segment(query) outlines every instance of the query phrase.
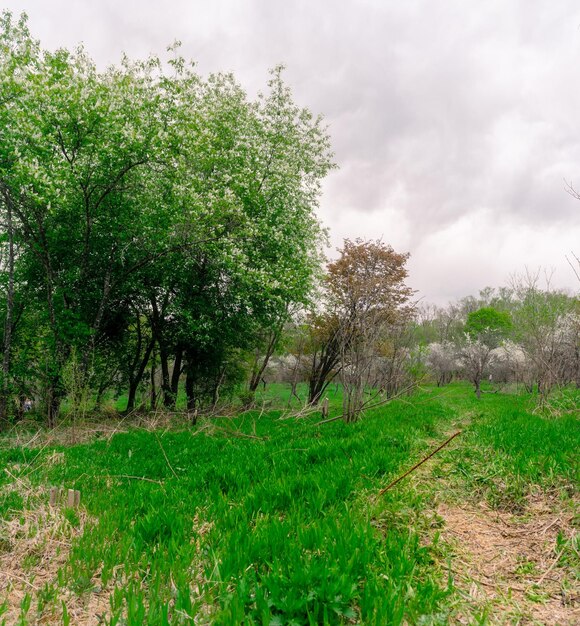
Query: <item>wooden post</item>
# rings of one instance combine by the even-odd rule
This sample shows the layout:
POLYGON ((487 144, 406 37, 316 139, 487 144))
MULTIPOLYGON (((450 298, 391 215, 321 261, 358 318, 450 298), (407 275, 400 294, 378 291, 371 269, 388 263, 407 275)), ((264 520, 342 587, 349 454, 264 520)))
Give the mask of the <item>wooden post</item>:
POLYGON ((54 487, 50 489, 50 499, 49 501, 51 506, 55 506, 57 502, 58 494, 58 489, 54 487))
POLYGON ((67 498, 67 506, 72 509, 75 505, 75 490, 71 489, 68 489, 67 498))
POLYGON ((75 508, 78 508, 80 504, 80 492, 79 490, 75 490, 74 494, 75 494, 74 500, 74 504, 75 508))
POLYGON ((321 412, 323 420, 324 419, 328 418, 329 410, 329 401, 328 397, 325 397, 322 403, 321 412))

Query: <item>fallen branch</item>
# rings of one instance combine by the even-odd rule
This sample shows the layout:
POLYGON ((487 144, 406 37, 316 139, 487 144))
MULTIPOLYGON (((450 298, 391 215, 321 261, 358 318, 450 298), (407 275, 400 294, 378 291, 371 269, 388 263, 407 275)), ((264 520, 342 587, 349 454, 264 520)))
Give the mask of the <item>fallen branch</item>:
POLYGON ((106 478, 122 478, 139 480, 148 482, 160 485, 160 486, 164 486, 164 483, 162 481, 140 476, 131 475, 123 474, 117 475, 106 475, 100 476, 106 478))
POLYGON ((343 419, 343 415, 342 413, 338 415, 321 421, 320 421, 313 425, 317 426, 343 419))
POLYGON ((550 572, 552 571, 559 561, 561 557, 564 552, 566 546, 564 546, 560 551, 547 569, 541 577, 535 584, 539 586, 540 585, 542 584, 550 572))
POLYGON ((179 478, 175 471, 171 464, 163 447, 160 440, 155 431, 153 431, 156 439, 162 452, 166 462, 168 466, 175 478, 179 478))
POLYGON ((383 495, 407 476, 427 461, 432 457, 438 452, 446 446, 456 437, 461 434, 462 431, 457 431, 443 443, 428 455, 412 467, 406 472, 402 475, 393 481, 388 485, 379 491, 379 495, 383 495))

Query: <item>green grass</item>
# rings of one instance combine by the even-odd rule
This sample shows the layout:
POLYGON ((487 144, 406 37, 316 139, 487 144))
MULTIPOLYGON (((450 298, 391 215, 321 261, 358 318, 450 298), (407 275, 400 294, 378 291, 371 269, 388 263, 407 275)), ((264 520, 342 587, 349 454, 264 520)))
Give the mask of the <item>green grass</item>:
MULTIPOLYGON (((188 624, 211 608, 211 623, 220 624, 448 624, 454 588, 437 562, 441 559, 436 535, 426 535, 421 519, 432 504, 432 489, 418 487, 415 474, 379 499, 378 490, 411 466, 459 422, 466 422, 466 431, 438 460, 435 475, 442 482, 450 478, 474 497, 486 497, 495 505, 518 504, 532 485, 570 490, 578 476, 576 452, 580 443, 578 421, 572 416, 549 420, 531 413, 527 396, 487 394, 478 403, 466 385, 457 384, 441 389, 430 388, 370 412, 360 423, 347 425, 339 421, 316 427, 317 417, 280 420, 276 402, 285 407, 289 394, 280 386, 270 386, 262 399, 273 404, 266 413, 248 412, 234 419, 218 419, 191 429, 152 432, 137 429, 83 445, 62 448, 64 463, 44 463, 53 450, 0 449, 0 464, 38 484, 79 489, 89 519, 56 583, 78 594, 91 594, 97 588, 113 589, 106 624, 188 624)), ((11 518, 26 504, 12 492, 0 497, 0 516, 11 518)), ((339 411, 340 394, 330 393, 332 410, 339 411)), ((59 595, 50 588, 44 590, 44 605, 59 595)), ((0 477, 4 485, 13 480, 7 474, 0 477)))
MULTIPOLYGON (((580 467, 578 451, 580 447, 580 411, 567 412, 556 418, 544 415, 536 411, 535 400, 528 395, 488 394, 480 403, 468 397, 461 398, 454 393, 448 402, 450 409, 462 410, 470 419, 465 431, 462 446, 444 453, 441 457, 451 469, 451 473, 459 477, 466 493, 474 500, 485 498, 493 506, 504 506, 515 510, 523 506, 532 484, 546 491, 556 489, 564 496, 574 493, 580 481, 580 467)), ((569 391, 569 397, 574 395, 575 406, 580 408, 580 393, 569 391)))

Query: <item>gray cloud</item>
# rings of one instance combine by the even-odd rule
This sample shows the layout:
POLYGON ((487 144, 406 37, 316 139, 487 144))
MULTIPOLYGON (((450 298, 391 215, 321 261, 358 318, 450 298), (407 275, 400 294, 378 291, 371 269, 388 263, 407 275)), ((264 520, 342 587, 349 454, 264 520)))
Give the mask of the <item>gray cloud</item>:
POLYGON ((464 0, 389 2, 385 0, 307 0, 154 1, 4 1, 9 9, 29 12, 31 29, 46 47, 73 46, 81 40, 99 64, 115 63, 123 50, 133 57, 162 52, 174 39, 182 40, 184 53, 197 61, 201 72, 232 70, 252 94, 265 85, 268 68, 282 61, 288 65, 287 76, 298 101, 328 119, 339 168, 325 183, 321 214, 337 246, 344 236, 381 236, 401 250, 412 252, 411 281, 427 299, 440 301, 473 292, 487 284, 498 284, 526 264, 556 266, 556 282, 574 287, 574 277, 565 264, 564 253, 580 249, 580 204, 565 193, 564 180, 580 180, 580 143, 576 126, 580 100, 578 61, 580 54, 580 8, 574 0, 491 0, 485 3, 464 0))

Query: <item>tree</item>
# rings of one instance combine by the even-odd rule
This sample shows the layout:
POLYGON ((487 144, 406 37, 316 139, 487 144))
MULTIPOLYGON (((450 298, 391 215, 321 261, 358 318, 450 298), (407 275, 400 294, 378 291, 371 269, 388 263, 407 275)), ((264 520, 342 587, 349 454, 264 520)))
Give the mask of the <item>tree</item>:
POLYGON ((250 380, 248 384, 248 391, 253 395, 262 381, 269 362, 281 340, 284 328, 287 322, 290 318, 289 310, 285 310, 275 324, 267 329, 264 333, 259 336, 259 344, 254 351, 250 380))
POLYGON ((576 299, 551 288, 549 277, 546 277, 545 288, 541 287, 539 273, 527 272, 524 276, 514 277, 513 286, 516 297, 516 305, 513 311, 515 338, 525 354, 528 365, 528 376, 530 391, 535 381, 541 404, 545 401, 553 388, 562 382, 562 361, 575 362, 576 347, 574 344, 576 299), (570 357, 564 357, 566 343, 571 349, 570 357))
POLYGON ((14 280, 15 253, 14 238, 13 213, 11 204, 8 198, 0 198, 1 206, 5 205, 7 246, 6 254, 7 258, 5 262, 8 278, 6 288, 6 308, 4 324, 3 341, 3 355, 1 377, 0 400, 0 431, 4 430, 8 422, 8 405, 10 397, 10 385, 12 342, 14 321, 14 293, 15 289, 14 280))
POLYGON ((84 374, 88 376, 90 354, 100 335, 104 318, 112 298, 121 291, 129 271, 124 262, 127 257, 127 248, 143 241, 143 210, 138 210, 136 187, 145 168, 152 178, 153 162, 162 158, 159 138, 160 108, 158 100, 160 86, 154 77, 155 63, 130 64, 99 74, 92 62, 82 50, 72 53, 62 50, 52 53, 42 52, 29 36, 23 20, 15 27, 6 13, 3 22, 0 76, 3 92, 15 95, 3 109, 1 122, 3 131, 0 153, 0 181, 4 197, 13 210, 16 235, 22 250, 21 261, 38 306, 43 306, 50 335, 47 339, 44 372, 48 422, 53 427, 64 392, 61 371, 74 348, 81 361, 84 374))
POLYGON ((493 352, 507 336, 512 328, 512 321, 509 313, 496 310, 492 307, 483 307, 468 314, 464 329, 466 338, 459 345, 458 356, 465 373, 474 385, 474 390, 479 400, 481 396, 481 382, 491 363, 493 352))
MULTIPOLYGON (((99 391, 116 369, 124 370, 132 399, 153 354, 158 353, 164 406, 174 406, 180 374, 185 371, 192 405, 194 389, 219 384, 234 354, 254 347, 266 328, 277 322, 292 303, 306 303, 320 260, 319 247, 324 235, 315 214, 322 179, 333 166, 327 132, 320 120, 294 104, 280 67, 273 70, 268 93, 252 102, 231 75, 216 74, 204 80, 178 55, 169 60, 169 70, 155 57, 143 62, 125 61, 101 73, 83 50, 45 53, 29 35, 24 17, 17 23, 5 12, 0 25, 0 93, 7 95, 0 112, 0 188, 3 212, 10 206, 11 232, 19 252, 17 266, 43 336, 35 371, 41 373, 49 426, 54 424, 65 393, 62 372, 74 353, 76 377, 99 391), (117 353, 109 374, 92 366, 117 353), (127 349, 130 367, 121 367, 121 349, 127 349)), ((6 316, 12 316, 11 290, 5 289, 6 316)), ((5 351, 4 370, 10 370, 9 350, 5 351)), ((4 332, 4 342, 12 341, 10 333, 4 332)))
POLYGON ((341 322, 334 312, 327 311, 320 313, 311 313, 307 319, 308 338, 306 345, 309 364, 307 371, 308 389, 308 403, 313 406, 318 404, 328 386, 340 372, 341 368, 340 361, 340 344, 342 329, 341 322))
POLYGON ((438 387, 450 383, 457 368, 457 360, 455 346, 448 342, 439 343, 435 341, 428 346, 428 351, 427 362, 429 367, 435 376, 438 387))
POLYGON ((481 383, 492 361, 493 352, 493 348, 480 339, 475 339, 467 333, 465 338, 458 347, 457 354, 458 360, 463 370, 464 374, 474 385, 474 392, 479 400, 481 397, 481 383))
POLYGON ((481 340, 495 348, 499 342, 508 335, 513 327, 511 316, 507 311, 500 311, 492 307, 483 307, 469 314, 466 321, 464 331, 472 338, 481 340))
POLYGON ((409 255, 396 253, 393 248, 379 241, 364 241, 360 239, 353 241, 346 239, 338 259, 328 265, 326 282, 329 305, 338 322, 335 336, 340 356, 341 376, 344 388, 343 399, 343 416, 346 422, 357 421, 365 405, 365 393, 371 379, 379 348, 379 339, 388 327, 410 316, 411 311, 408 302, 413 292, 405 283, 408 273, 405 266, 409 255))
POLYGON ((204 396, 215 397, 214 384, 220 384, 228 370, 219 365, 229 363, 232 352, 254 350, 271 328, 280 328, 292 307, 308 303, 314 275, 320 264, 319 246, 324 235, 313 211, 318 202, 321 178, 332 168, 327 134, 320 120, 294 104, 279 67, 274 69, 269 83, 270 93, 249 104, 245 95, 230 77, 213 77, 204 89, 200 106, 201 123, 206 130, 197 158, 188 160, 184 166, 192 201, 199 204, 203 224, 217 234, 183 255, 179 274, 171 290, 175 297, 168 313, 180 328, 180 342, 184 347, 184 366, 189 406, 193 408, 204 396), (209 366, 205 376, 203 361, 209 366))

